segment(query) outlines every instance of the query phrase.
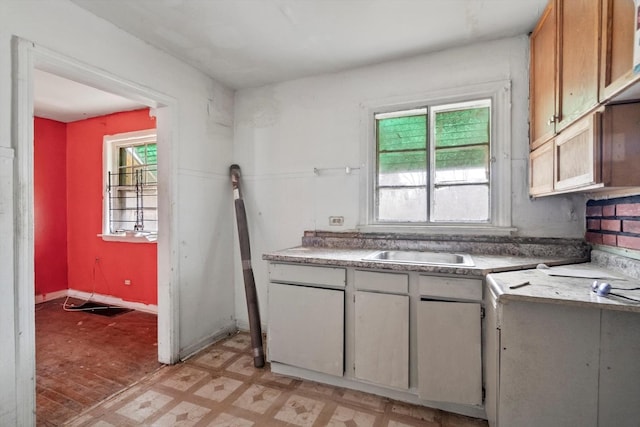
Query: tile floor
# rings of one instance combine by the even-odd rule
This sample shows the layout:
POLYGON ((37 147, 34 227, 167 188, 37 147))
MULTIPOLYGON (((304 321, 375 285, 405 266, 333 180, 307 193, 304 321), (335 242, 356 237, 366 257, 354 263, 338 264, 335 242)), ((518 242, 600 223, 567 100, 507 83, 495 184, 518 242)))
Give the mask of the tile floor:
POLYGON ((486 421, 461 416, 441 411, 402 403, 364 393, 281 376, 271 373, 269 369, 255 369, 249 352, 250 338, 248 334, 240 333, 211 346, 184 362, 173 366, 166 366, 128 389, 106 400, 72 420, 67 425, 75 427, 86 426, 207 426, 211 427, 278 426, 369 426, 374 427, 429 426, 466 427, 487 426, 486 421))

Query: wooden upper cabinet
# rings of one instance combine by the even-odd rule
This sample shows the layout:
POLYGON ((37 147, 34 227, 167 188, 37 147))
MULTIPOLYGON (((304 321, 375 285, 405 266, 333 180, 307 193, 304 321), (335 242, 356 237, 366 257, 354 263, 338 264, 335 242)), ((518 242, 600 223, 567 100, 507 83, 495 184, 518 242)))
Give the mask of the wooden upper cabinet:
POLYGON ((553 136, 555 132, 556 97, 557 29, 557 22, 555 2, 551 0, 531 36, 530 92, 530 117, 531 149, 538 147, 546 140, 553 136))
POLYGON ((599 72, 600 2, 592 0, 551 0, 531 36, 530 113, 530 149, 536 149, 550 138, 598 104, 599 72))
POLYGON ((557 4, 559 8, 558 18, 559 40, 559 88, 556 133, 564 128, 598 104, 600 15, 600 2, 592 0, 559 0, 557 4))
POLYGON ((636 78, 632 70, 633 64, 633 51, 635 16, 635 9, 634 0, 602 0, 602 25, 600 99, 602 101, 606 100, 636 78))

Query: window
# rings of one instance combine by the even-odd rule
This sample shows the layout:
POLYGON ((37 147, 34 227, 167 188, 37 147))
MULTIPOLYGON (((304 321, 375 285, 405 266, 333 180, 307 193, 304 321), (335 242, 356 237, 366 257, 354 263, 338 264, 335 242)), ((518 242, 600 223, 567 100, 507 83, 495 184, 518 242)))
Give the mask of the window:
POLYGON ((399 231, 410 229, 415 232, 504 234, 511 232, 511 171, 510 82, 503 81, 462 88, 456 88, 405 100, 380 101, 363 106, 363 122, 367 127, 363 141, 363 152, 368 171, 363 177, 363 205, 360 229, 399 231))
POLYGON ((377 174, 375 201, 376 199, 376 222, 412 222, 427 223, 450 222, 486 222, 490 220, 489 204, 490 184, 489 180, 490 126, 491 100, 443 105, 375 115, 376 130, 377 174))
POLYGON ((134 132, 105 137, 104 142, 105 172, 106 194, 104 200, 104 235, 123 235, 129 237, 138 236, 157 236, 158 226, 157 201, 158 194, 157 181, 157 146, 155 129, 144 131, 134 132))

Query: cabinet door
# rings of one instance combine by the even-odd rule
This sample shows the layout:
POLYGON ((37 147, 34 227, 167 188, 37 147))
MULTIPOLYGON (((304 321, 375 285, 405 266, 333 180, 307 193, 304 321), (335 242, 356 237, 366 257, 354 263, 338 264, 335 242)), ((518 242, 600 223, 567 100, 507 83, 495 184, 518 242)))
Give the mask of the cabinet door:
POLYGON ((557 57, 556 30, 557 26, 555 1, 551 0, 548 6, 531 36, 530 94, 530 137, 531 149, 534 149, 553 136, 555 132, 555 126, 554 119, 556 115, 556 65, 557 57))
POLYGON ((270 360, 342 377, 344 370, 344 291, 271 283, 268 290, 269 309, 268 330, 268 347, 270 360))
POLYGON ((366 292, 356 292, 355 297, 355 376, 360 379, 387 386, 400 389, 409 389, 409 297, 402 295, 394 295, 366 292))
POLYGON ((640 362, 640 314, 607 310, 602 310, 599 390, 599 402, 598 409, 599 426, 636 427, 640 419, 640 362))
POLYGON ((600 99, 605 100, 635 78, 632 71, 633 63, 633 50, 635 19, 635 9, 634 0, 602 0, 602 31, 601 54, 601 76, 600 99))
POLYGON ((600 181, 599 156, 599 139, 598 135, 600 119, 600 113, 594 113, 577 122, 556 137, 555 152, 555 179, 554 186, 555 190, 565 190, 584 187, 593 186, 600 181))
POLYGON ((529 175, 530 191, 530 195, 534 196, 548 194, 553 192, 554 180, 554 152, 555 140, 551 140, 530 153, 529 175))
POLYGON ((598 103, 599 71, 600 2, 592 0, 563 0, 559 3, 562 7, 559 12, 560 46, 559 68, 560 72, 558 108, 559 122, 556 128, 556 133, 566 127, 598 103))
POLYGON ((637 140, 640 133, 640 103, 629 103, 627 104, 617 104, 606 106, 602 116, 602 143, 601 180, 606 186, 619 187, 640 186, 640 145, 637 140))
POLYGON ((477 303, 466 303, 431 301, 420 301, 418 309, 418 394, 421 399, 432 401, 449 402, 471 405, 482 405, 481 327, 481 306, 477 303))
POLYGON ((597 426, 598 368, 600 325, 600 311, 589 308, 509 301, 501 306, 500 357, 498 420, 500 426, 536 427, 597 426))

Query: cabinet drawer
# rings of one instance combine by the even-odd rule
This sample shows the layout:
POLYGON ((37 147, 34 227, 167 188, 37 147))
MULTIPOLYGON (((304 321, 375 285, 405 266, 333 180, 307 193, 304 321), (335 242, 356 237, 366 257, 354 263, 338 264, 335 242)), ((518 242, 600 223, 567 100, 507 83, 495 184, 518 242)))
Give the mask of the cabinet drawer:
POLYGON ((342 268, 311 266, 271 263, 269 265, 269 276, 271 282, 278 282, 308 285, 317 285, 338 288, 344 288, 346 281, 346 270, 342 268))
POLYGON ((404 294, 408 293, 408 274, 385 273, 357 270, 355 272, 355 286, 357 290, 364 290, 388 293, 400 294, 404 294))
POLYGON ((419 291, 421 297, 431 297, 440 299, 482 301, 482 280, 476 279, 464 279, 421 275, 419 278, 419 291))

